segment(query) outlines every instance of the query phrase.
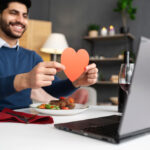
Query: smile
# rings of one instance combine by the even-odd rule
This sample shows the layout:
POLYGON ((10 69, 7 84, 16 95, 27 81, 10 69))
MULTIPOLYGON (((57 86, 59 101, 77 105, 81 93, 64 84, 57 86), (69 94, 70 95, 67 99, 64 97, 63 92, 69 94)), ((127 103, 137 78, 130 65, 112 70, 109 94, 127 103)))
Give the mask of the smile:
POLYGON ((18 32, 22 32, 24 30, 25 26, 23 25, 19 25, 21 24, 17 25, 19 24, 10 24, 14 31, 18 32))

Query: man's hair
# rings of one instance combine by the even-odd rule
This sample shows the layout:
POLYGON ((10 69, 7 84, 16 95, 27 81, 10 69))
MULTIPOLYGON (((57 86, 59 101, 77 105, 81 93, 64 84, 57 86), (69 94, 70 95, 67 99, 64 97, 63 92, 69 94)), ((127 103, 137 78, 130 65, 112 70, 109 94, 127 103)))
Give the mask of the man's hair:
POLYGON ((2 13, 4 9, 6 9, 7 8, 9 3, 12 2, 18 2, 23 4, 26 5, 27 9, 28 9, 28 11, 31 6, 31 0, 0 0, 0 13, 2 13))

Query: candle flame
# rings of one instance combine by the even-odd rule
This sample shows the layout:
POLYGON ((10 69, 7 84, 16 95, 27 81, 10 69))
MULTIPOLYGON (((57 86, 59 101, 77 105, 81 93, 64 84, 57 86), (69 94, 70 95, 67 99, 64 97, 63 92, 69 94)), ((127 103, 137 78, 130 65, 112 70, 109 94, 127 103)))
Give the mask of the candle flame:
POLYGON ((112 25, 110 25, 109 29, 112 30, 114 29, 114 26, 112 25))

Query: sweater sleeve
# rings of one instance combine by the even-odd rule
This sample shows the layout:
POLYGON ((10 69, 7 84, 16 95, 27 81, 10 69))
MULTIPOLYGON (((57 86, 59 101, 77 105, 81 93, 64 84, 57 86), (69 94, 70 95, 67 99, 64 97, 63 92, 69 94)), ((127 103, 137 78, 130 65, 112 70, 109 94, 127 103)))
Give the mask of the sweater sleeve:
POLYGON ((58 98, 62 96, 68 96, 72 94, 75 90, 76 90, 78 89, 74 87, 72 83, 69 79, 61 80, 56 76, 55 75, 55 80, 53 81, 51 86, 43 87, 44 90, 53 96, 58 98))
POLYGON ((16 93, 16 89, 15 91, 13 84, 14 86, 13 82, 14 82, 15 75, 11 75, 13 76, 1 77, 0 78, 0 98, 3 98, 11 95, 12 94, 16 93))
MULTIPOLYGON (((0 99, 6 98, 7 97, 13 94, 17 93, 17 92, 14 87, 14 79, 17 74, 13 74, 9 76, 5 76, 1 77, 0 75, 0 99)), ((32 66, 31 65, 32 69, 34 66, 38 64, 38 63, 43 61, 41 57, 37 54, 35 54, 37 53, 33 51, 29 51, 31 52, 29 53, 32 59, 31 58, 32 62, 31 64, 32 66)))
POLYGON ((39 55, 34 51, 32 51, 33 55, 33 66, 32 67, 36 66, 38 63, 43 62, 43 60, 41 56, 39 55))

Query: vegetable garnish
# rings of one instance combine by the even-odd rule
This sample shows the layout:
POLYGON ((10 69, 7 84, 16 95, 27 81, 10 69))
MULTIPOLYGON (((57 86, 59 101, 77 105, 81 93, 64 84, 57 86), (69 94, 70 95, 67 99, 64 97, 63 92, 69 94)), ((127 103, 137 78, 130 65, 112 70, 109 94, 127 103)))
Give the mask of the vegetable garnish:
POLYGON ((61 108, 59 106, 55 105, 46 104, 42 104, 38 106, 37 107, 37 108, 44 109, 48 109, 59 110, 61 108))

